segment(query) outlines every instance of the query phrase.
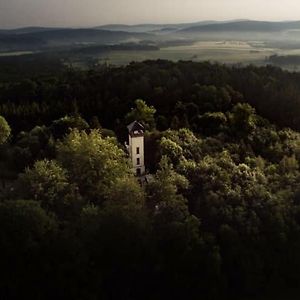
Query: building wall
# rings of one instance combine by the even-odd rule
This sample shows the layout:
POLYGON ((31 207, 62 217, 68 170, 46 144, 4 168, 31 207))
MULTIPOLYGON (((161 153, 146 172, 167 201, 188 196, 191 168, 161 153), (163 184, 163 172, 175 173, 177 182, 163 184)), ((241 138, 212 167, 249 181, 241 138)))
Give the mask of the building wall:
POLYGON ((129 152, 132 163, 133 168, 135 173, 136 173, 136 170, 139 169, 141 170, 141 174, 144 174, 145 172, 144 152, 144 136, 132 137, 129 134, 129 152), (141 163, 137 164, 137 161, 139 157, 140 162, 141 163), (139 154, 137 154, 137 148, 139 148, 139 154))

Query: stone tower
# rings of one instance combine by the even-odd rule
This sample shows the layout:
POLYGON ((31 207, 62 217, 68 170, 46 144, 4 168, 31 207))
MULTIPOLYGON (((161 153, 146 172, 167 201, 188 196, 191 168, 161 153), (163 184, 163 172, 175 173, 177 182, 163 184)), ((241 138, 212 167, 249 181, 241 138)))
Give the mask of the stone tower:
POLYGON ((134 173, 138 176, 141 176, 145 174, 144 148, 144 126, 140 123, 136 121, 133 122, 127 126, 129 134, 129 142, 128 149, 133 168, 134 173))

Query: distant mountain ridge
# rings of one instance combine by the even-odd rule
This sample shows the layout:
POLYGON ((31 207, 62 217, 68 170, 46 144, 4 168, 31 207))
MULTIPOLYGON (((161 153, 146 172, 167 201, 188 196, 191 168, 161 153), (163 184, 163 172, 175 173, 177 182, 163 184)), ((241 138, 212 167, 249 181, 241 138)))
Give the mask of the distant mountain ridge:
POLYGON ((61 27, 37 27, 33 26, 31 27, 24 27, 12 29, 8 29, 4 30, 5 29, 0 30, 0 34, 22 34, 38 32, 42 32, 56 30, 65 29, 61 27))
POLYGON ((299 29, 300 29, 300 21, 282 21, 278 22, 246 20, 240 19, 242 20, 228 20, 220 21, 210 20, 187 23, 150 24, 138 24, 134 25, 120 24, 109 24, 88 28, 74 28, 52 27, 28 27, 12 29, 0 29, 0 34, 26 34, 61 31, 65 32, 78 30, 82 31, 87 30, 97 30, 115 32, 138 33, 149 33, 163 31, 175 30, 183 32, 193 32, 200 31, 204 32, 215 31, 268 31, 266 32, 299 29))
POLYGON ((272 32, 281 31, 285 30, 300 29, 300 21, 280 22, 256 21, 247 20, 243 21, 237 21, 224 23, 220 24, 218 23, 201 25, 199 26, 193 26, 179 30, 182 32, 214 32, 245 31, 249 31, 272 32))
POLYGON ((288 21, 276 22, 245 20, 240 20, 218 21, 209 20, 191 23, 165 24, 139 24, 135 25, 117 24, 111 24, 90 28, 30 27, 12 29, 4 30, 0 30, 0 52, 23 51, 41 51, 59 47, 75 47, 82 45, 106 45, 119 44, 131 42, 149 44, 156 46, 162 43, 168 44, 176 42, 207 40, 227 40, 231 39, 242 40, 278 40, 283 37, 284 41, 292 41, 300 39, 300 21, 288 21), (277 32, 281 34, 272 34, 277 32))
POLYGON ((139 24, 135 25, 117 24, 109 24, 96 27, 93 28, 97 29, 106 30, 116 31, 141 32, 150 32, 164 30, 169 29, 178 30, 189 27, 193 26, 202 25, 214 24, 218 22, 218 21, 209 20, 207 21, 203 21, 192 23, 185 23, 163 24, 139 24))
POLYGON ((3 32, 0 31, 0 51, 6 51, 37 50, 40 48, 68 46, 83 44, 111 44, 127 42, 133 40, 149 40, 154 36, 148 33, 134 33, 122 31, 113 31, 93 29, 64 29, 38 28, 33 30, 25 30, 19 29, 8 33, 7 31, 3 32))

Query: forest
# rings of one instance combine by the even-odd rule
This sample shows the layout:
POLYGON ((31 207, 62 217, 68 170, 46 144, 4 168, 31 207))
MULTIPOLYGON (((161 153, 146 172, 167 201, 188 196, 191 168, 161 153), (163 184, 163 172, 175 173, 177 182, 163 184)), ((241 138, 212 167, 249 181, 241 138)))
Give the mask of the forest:
POLYGON ((21 74, 13 63, 0 70, 0 244, 1 253, 0 294, 1 299, 182 299, 295 299, 299 293, 300 271, 300 74, 285 71, 274 66, 230 66, 205 62, 198 63, 186 61, 172 62, 159 59, 117 67, 105 65, 85 71, 53 65, 45 69, 40 65, 21 74), (141 122, 145 128, 145 155, 147 172, 153 177, 147 184, 141 184, 132 171, 124 143, 128 139, 127 125, 134 120, 141 122))
POLYGON ((298 55, 293 55, 283 56, 273 55, 269 57, 269 62, 273 63, 277 65, 283 65, 281 66, 287 65, 291 65, 295 66, 299 65, 300 61, 300 56, 298 55))

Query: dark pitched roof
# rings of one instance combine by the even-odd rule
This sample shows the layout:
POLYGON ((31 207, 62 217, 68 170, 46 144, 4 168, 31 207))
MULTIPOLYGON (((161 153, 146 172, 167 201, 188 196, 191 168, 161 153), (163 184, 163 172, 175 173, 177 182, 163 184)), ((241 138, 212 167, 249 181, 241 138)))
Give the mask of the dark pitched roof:
POLYGON ((136 121, 133 122, 127 126, 129 133, 136 131, 144 131, 144 126, 140 123, 136 121))

